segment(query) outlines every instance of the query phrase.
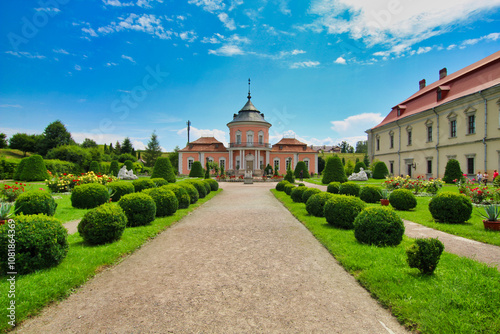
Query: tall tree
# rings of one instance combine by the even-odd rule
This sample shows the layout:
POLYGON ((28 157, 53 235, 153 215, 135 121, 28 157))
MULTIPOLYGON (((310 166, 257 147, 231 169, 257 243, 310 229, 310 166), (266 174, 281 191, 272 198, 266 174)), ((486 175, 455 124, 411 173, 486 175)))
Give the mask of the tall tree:
POLYGON ((9 141, 10 145, 9 145, 11 149, 17 149, 22 151, 25 157, 27 152, 35 152, 39 136, 35 135, 29 135, 25 133, 16 133, 11 137, 9 141))
POLYGON ((109 154, 108 148, 106 143, 105 142, 103 149, 104 154, 109 154))
POLYGON ((115 145, 114 152, 116 155, 120 155, 122 153, 121 146, 119 141, 117 141, 115 145))
POLYGON ((109 152, 110 155, 114 153, 114 150, 112 142, 111 144, 110 142, 109 149, 108 148, 109 152))
POLYGON ((70 145, 75 143, 65 126, 60 120, 56 120, 48 125, 45 129, 43 135, 44 136, 37 148, 38 151, 41 155, 45 156, 49 150, 58 146, 63 145, 70 145))
POLYGON ((81 145, 81 147, 86 148, 98 147, 97 143, 94 140, 87 138, 86 137, 81 145))
POLYGON ((169 158, 172 166, 176 172, 176 174, 178 173, 178 169, 179 153, 178 153, 180 149, 179 146, 176 146, 173 152, 169 153, 169 158))
POLYGON ((356 144, 356 148, 355 152, 358 153, 367 153, 367 141, 358 141, 356 144))
POLYGON ((148 144, 144 153, 144 158, 146 161, 146 165, 153 167, 158 157, 160 157, 162 153, 160 145, 156 134, 154 130, 151 136, 151 138, 148 144))
POLYGON ((343 141, 338 145, 341 149, 341 153, 348 153, 352 151, 353 152, 352 146, 347 142, 345 141, 343 141))
POLYGON ((132 154, 133 148, 133 146, 131 142, 129 137, 126 137, 123 142, 121 146, 121 154, 125 153, 129 153, 132 154))
POLYGON ((7 137, 5 133, 0 133, 0 149, 8 147, 7 139, 6 139, 7 137))

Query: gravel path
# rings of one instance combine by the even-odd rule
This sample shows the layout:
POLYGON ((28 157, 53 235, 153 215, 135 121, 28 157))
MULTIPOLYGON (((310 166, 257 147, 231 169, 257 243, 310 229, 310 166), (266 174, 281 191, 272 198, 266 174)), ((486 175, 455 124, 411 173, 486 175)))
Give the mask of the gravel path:
POLYGON ((261 183, 250 185, 238 183, 223 183, 224 191, 150 242, 118 265, 98 275, 66 300, 45 309, 41 315, 26 322, 16 330, 23 333, 402 333, 407 332, 387 310, 381 307, 336 261, 302 224, 293 217, 269 191, 275 183, 261 183))

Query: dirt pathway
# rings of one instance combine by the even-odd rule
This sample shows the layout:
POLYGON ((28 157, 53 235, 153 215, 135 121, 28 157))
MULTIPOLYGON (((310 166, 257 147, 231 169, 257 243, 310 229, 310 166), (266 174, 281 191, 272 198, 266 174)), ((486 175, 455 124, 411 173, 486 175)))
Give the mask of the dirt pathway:
POLYGON ((274 183, 247 185, 239 183, 225 183, 223 192, 199 208, 115 267, 100 274, 67 299, 43 311, 40 316, 25 322, 17 331, 24 333, 405 333, 404 329, 388 311, 380 306, 336 261, 302 224, 293 217, 269 191, 274 183))

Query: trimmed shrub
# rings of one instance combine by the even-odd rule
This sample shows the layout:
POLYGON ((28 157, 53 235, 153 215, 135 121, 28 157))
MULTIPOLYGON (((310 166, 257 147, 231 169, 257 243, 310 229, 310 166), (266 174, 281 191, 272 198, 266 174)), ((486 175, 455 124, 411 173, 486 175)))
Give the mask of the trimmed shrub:
POLYGON ((71 194, 71 202, 73 207, 78 208, 85 209, 94 208, 103 204, 109 202, 110 195, 107 189, 104 185, 96 183, 91 183, 75 186, 71 194))
POLYGON ((47 169, 42 157, 39 155, 31 155, 28 159, 23 167, 20 177, 21 180, 26 181, 44 181, 49 178, 49 173, 48 175, 47 169))
POLYGON ((217 191, 219 188, 219 184, 216 180, 212 179, 205 179, 205 182, 209 184, 211 188, 211 191, 217 191))
POLYGON ((196 188, 191 184, 187 182, 180 182, 178 185, 185 189, 187 192, 190 198, 190 204, 193 204, 197 202, 199 198, 199 194, 196 188))
POLYGON ((445 169, 445 173, 443 179, 442 179, 445 183, 452 184, 454 183, 454 180, 462 180, 463 178, 463 173, 461 169, 460 164, 457 160, 453 159, 449 159, 447 163, 445 169))
POLYGON ((152 197, 155 202, 156 206, 156 216, 159 217, 169 216, 172 215, 178 210, 179 204, 178 200, 174 192, 166 188, 161 187, 159 188, 153 188, 145 190, 142 192, 152 197))
POLYGON ((312 195, 323 192, 320 189, 316 188, 306 188, 302 196, 302 201, 303 203, 307 203, 308 200, 312 195))
POLYGON ((134 166, 133 161, 129 160, 126 160, 124 163, 124 164, 129 172, 131 170, 134 171, 134 166))
POLYGON ((153 180, 144 178, 140 178, 132 181, 133 187, 134 185, 135 192, 140 192, 146 189, 153 188, 157 187, 156 186, 155 182, 153 180))
POLYGON ((325 168, 323 172, 322 184, 328 184, 332 182, 338 182, 342 183, 347 182, 347 178, 345 172, 342 162, 338 156, 328 158, 325 168))
POLYGON ((123 181, 114 181, 116 182, 111 182, 107 184, 108 188, 112 189, 113 192, 112 199, 113 202, 118 202, 122 196, 123 196, 127 194, 132 193, 136 190, 131 182, 123 181))
POLYGON ((302 203, 302 200, 303 194, 307 188, 308 187, 303 186, 299 186, 294 189, 292 189, 291 194, 291 198, 293 201, 294 202, 302 203))
POLYGON ((356 197, 343 195, 331 195, 330 199, 325 203, 324 208, 324 215, 328 223, 333 226, 342 228, 347 229, 353 229, 354 227, 353 223, 358 214, 365 208, 366 204, 360 199, 356 197))
POLYGON ((194 161, 192 165, 191 170, 189 174, 189 177, 195 177, 200 178, 204 177, 204 174, 202 166, 200 162, 198 161, 194 161))
MULTIPOLYGON (((180 209, 184 209, 189 207, 190 203, 190 197, 186 189, 176 184, 170 184, 160 187, 163 188, 170 190, 175 194, 178 201, 178 208, 180 209)), ((193 186, 193 191, 197 193, 196 189, 193 186)))
POLYGON ((28 161, 29 157, 24 157, 26 158, 22 158, 18 166, 17 167, 13 177, 14 180, 17 181, 21 180, 21 176, 22 172, 28 161))
POLYGON ((493 186, 498 188, 499 186, 500 188, 500 175, 498 176, 494 179, 493 180, 492 182, 493 186))
POLYGON ((389 197, 389 201, 391 205, 397 210, 401 210, 406 211, 414 208, 418 205, 414 194, 410 190, 406 189, 397 189, 392 191, 389 197))
POLYGON ((168 157, 159 157, 156 161, 153 170, 153 174, 152 172, 151 178, 162 178, 166 180, 170 183, 175 183, 176 181, 174 170, 168 157))
POLYGON ((340 189, 341 183, 339 182, 330 182, 327 187, 327 192, 334 194, 338 194, 340 189))
POLYGON ((205 186, 207 195, 211 192, 211 185, 207 182, 205 182, 209 179, 203 179, 205 180, 201 180, 201 181, 204 185, 205 186))
POLYGON ((290 196, 293 189, 297 187, 293 184, 289 183, 284 186, 284 192, 288 195, 290 196))
POLYGON ((155 183, 156 187, 161 187, 166 185, 170 183, 165 179, 161 177, 157 178, 150 177, 152 178, 150 179, 155 183))
POLYGON ((298 161, 294 171, 294 175, 296 179, 300 178, 300 173, 302 170, 302 178, 310 178, 309 172, 306 165, 304 161, 298 161))
POLYGON ((389 172, 387 167, 385 163, 383 162, 379 162, 374 166, 372 178, 375 179, 385 179, 385 177, 389 175, 389 172))
POLYGON ((152 197, 144 193, 139 193, 135 192, 137 193, 128 194, 122 197, 118 203, 118 205, 122 208, 124 212, 127 217, 127 226, 132 227, 138 226, 142 226, 146 225, 150 223, 155 219, 156 215, 156 206, 155 202, 152 197))
POLYGON ((361 187, 357 184, 353 182, 346 182, 342 184, 341 183, 339 190, 339 194, 344 195, 354 196, 358 197, 360 192, 361 187))
POLYGON ((392 209, 385 207, 367 207, 358 215, 354 221, 354 233, 355 237, 359 242, 371 245, 382 246, 396 246, 401 243, 405 229, 403 222, 392 209))
POLYGON ((17 214, 32 215, 40 214, 44 214, 48 216, 52 216, 56 213, 57 204, 53 198, 50 193, 40 190, 32 190, 19 195, 15 203, 15 208, 17 214))
POLYGON ((90 165, 89 171, 93 171, 96 174, 100 174, 101 172, 101 171, 100 167, 99 162, 95 161, 92 161, 90 165))
POLYGON ((53 174, 59 173, 60 174, 66 173, 69 174, 79 174, 82 172, 82 168, 74 163, 73 162, 57 160, 58 159, 44 159, 44 162, 48 171, 49 171, 53 174))
POLYGON ((333 196, 331 193, 325 192, 321 192, 313 195, 307 200, 306 205, 306 209, 308 213, 316 217, 324 217, 324 207, 327 201, 333 196))
MULTIPOLYGON (((17 215, 15 221, 15 234, 16 245, 15 254, 15 268, 18 274, 27 274, 39 270, 55 266, 61 262, 67 254, 68 248, 67 236, 68 234, 61 221, 53 217, 42 214, 36 215, 17 215)), ((0 266, 3 273, 9 272, 8 261, 9 252, 6 251, 10 242, 9 224, 0 225, 0 248, 5 251, 0 252, 0 266)))
POLYGON ((48 159, 56 159, 71 162, 75 164, 80 168, 79 172, 83 172, 88 170, 91 161, 96 159, 92 159, 91 149, 87 149, 77 145, 62 145, 53 148, 48 151, 46 157, 48 159))
POLYGON ((375 203, 379 201, 380 201, 381 197, 380 188, 376 186, 368 185, 361 188, 359 196, 361 200, 362 200, 367 203, 375 203))
POLYGON ((473 207, 470 199, 464 195, 450 192, 441 192, 432 198, 429 203, 429 210, 433 218, 437 221, 445 223, 463 223, 470 219, 471 217, 473 207))
POLYGON ((360 172, 360 168, 363 168, 365 171, 367 167, 366 166, 364 162, 360 161, 358 161, 355 166, 354 169, 354 173, 358 173, 360 172))
POLYGON ((285 180, 293 184, 295 181, 295 177, 293 172, 290 167, 287 170, 286 174, 284 178, 284 180, 285 180))
POLYGON ((9 161, 4 158, 0 158, 0 180, 5 179, 12 179, 14 175, 19 164, 18 160, 9 161))
POLYGON ((203 198, 206 197, 207 193, 207 190, 203 181, 199 180, 188 180, 184 181, 187 182, 194 186, 196 189, 198 193, 199 198, 203 198))
POLYGON ((431 238, 420 238, 415 240, 415 242, 406 250, 407 258, 407 262, 411 268, 415 268, 419 269, 422 274, 432 274, 436 268, 439 261, 441 255, 444 249, 444 244, 437 239, 431 238))
POLYGON ((278 191, 284 191, 285 184, 286 185, 291 183, 285 180, 281 180, 283 181, 279 181, 276 185, 275 189, 278 191))
POLYGON ((119 168, 119 166, 118 161, 114 160, 113 160, 110 165, 110 171, 109 173, 114 176, 118 176, 119 168))
POLYGON ((135 162, 137 160, 135 156, 129 153, 122 153, 124 154, 120 154, 117 159, 119 162, 124 163, 128 160, 135 162))
POLYGON ((96 245, 110 243, 120 239, 127 224, 127 218, 120 206, 110 203, 106 203, 98 207, 87 212, 78 225, 78 231, 86 243, 96 245))
POLYGON ((300 187, 305 187, 305 184, 303 183, 298 183, 297 186, 300 187))

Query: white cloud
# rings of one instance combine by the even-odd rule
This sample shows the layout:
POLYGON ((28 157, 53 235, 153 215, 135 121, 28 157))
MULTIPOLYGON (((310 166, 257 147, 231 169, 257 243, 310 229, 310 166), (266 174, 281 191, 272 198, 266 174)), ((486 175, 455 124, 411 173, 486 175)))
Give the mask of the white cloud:
POLYGON ((196 33, 192 30, 190 31, 186 31, 179 34, 179 37, 183 40, 188 42, 192 42, 196 40, 198 37, 196 33))
POLYGON ((419 47, 417 51, 416 52, 417 54, 421 54, 426 53, 432 50, 432 47, 419 47))
POLYGON ((223 0, 189 0, 188 3, 191 4, 195 4, 196 6, 203 7, 204 10, 210 12, 219 11, 224 9, 225 7, 223 0))
POLYGON ((151 3, 155 1, 162 3, 164 1, 162 0, 137 0, 136 3, 132 2, 124 2, 117 0, 103 0, 103 4, 107 6, 120 7, 125 7, 134 6, 136 5, 143 8, 150 8, 152 7, 151 3))
POLYGON ((36 11, 41 11, 49 13, 57 13, 61 12, 61 10, 57 8, 53 7, 49 7, 45 8, 35 8, 36 11))
POLYGON ((45 59, 46 57, 42 55, 36 54, 32 54, 28 52, 22 52, 6 51, 5 53, 13 55, 17 57, 23 57, 31 59, 45 59))
POLYGON ((303 54, 307 52, 303 50, 294 49, 291 53, 293 55, 303 54))
POLYGON ((225 40, 225 37, 222 35, 218 33, 215 33, 214 36, 213 36, 209 38, 208 37, 204 37, 201 41, 203 43, 217 44, 222 43, 223 40, 225 40))
POLYGON ((113 66, 117 66, 118 64, 113 62, 110 62, 106 63, 107 68, 108 67, 113 66))
POLYGON ((0 108, 22 108, 22 106, 18 104, 0 104, 0 108))
POLYGON ((338 57, 334 62, 334 63, 339 64, 346 65, 346 60, 342 57, 338 57))
POLYGON ((364 132, 366 130, 380 123, 384 118, 380 113, 361 113, 361 114, 350 116, 341 121, 331 121, 332 125, 331 129, 341 135, 345 135, 346 136, 355 134, 360 137, 364 132))
POLYGON ((97 37, 98 36, 94 29, 90 28, 87 28, 86 27, 82 28, 82 30, 83 32, 88 34, 93 37, 97 37))
POLYGON ((237 6, 239 6, 243 4, 243 0, 231 0, 231 5, 228 10, 230 11, 234 10, 237 6))
POLYGON ((229 16, 225 13, 219 13, 218 16, 219 20, 223 23, 226 28, 230 30, 234 30, 237 28, 233 19, 228 17, 229 16))
MULTIPOLYGON (((152 14, 145 14, 139 15, 132 13, 127 18, 119 17, 119 22, 111 22, 110 25, 98 28, 98 32, 105 34, 127 30, 133 30, 147 33, 162 39, 170 39, 173 32, 165 29, 162 25, 161 19, 152 14)), ((81 29, 94 37, 98 35, 92 29, 83 28, 81 29)))
POLYGON ((488 41, 497 41, 500 37, 500 33, 490 33, 490 34, 483 36, 479 38, 473 39, 469 39, 462 42, 459 48, 462 49, 463 49, 469 46, 472 46, 480 42, 485 40, 488 41))
POLYGON ((235 45, 227 44, 229 45, 224 45, 218 49, 216 50, 209 50, 208 53, 211 54, 222 56, 244 55, 245 53, 239 46, 235 45))
MULTIPOLYGON (((190 140, 193 141, 201 137, 214 137, 225 145, 228 146, 228 141, 226 131, 218 129, 199 129, 195 127, 191 126, 190 129, 190 140)), ((182 128, 176 132, 177 134, 178 135, 184 138, 187 138, 187 128, 182 128)))
POLYGON ((136 62, 132 57, 124 55, 121 55, 121 58, 124 59, 128 60, 133 63, 137 63, 136 62))
POLYGON ((65 51, 67 50, 61 49, 53 49, 52 51, 56 53, 62 54, 69 55, 69 52, 65 51))
POLYGON ((294 69, 301 68, 305 68, 316 67, 320 65, 320 62, 316 61, 304 61, 302 62, 296 62, 291 65, 290 68, 294 69))
POLYGON ((81 71, 81 66, 77 65, 74 66, 75 70, 80 71, 81 71))

